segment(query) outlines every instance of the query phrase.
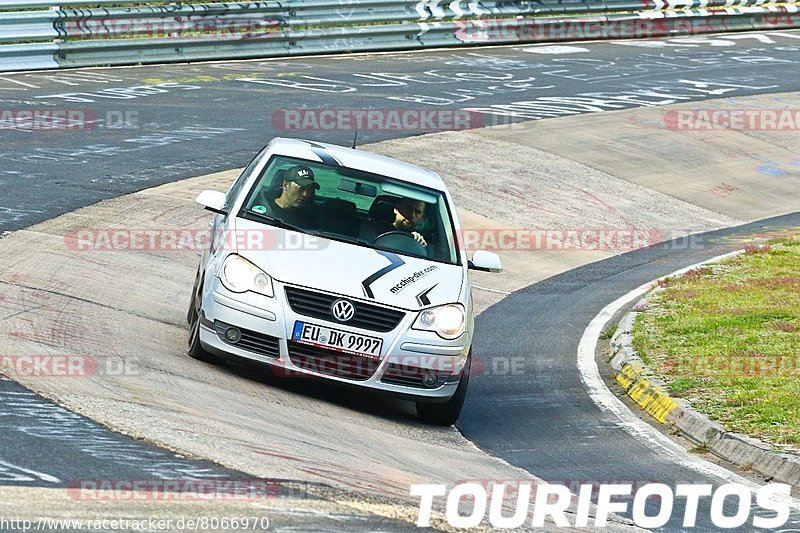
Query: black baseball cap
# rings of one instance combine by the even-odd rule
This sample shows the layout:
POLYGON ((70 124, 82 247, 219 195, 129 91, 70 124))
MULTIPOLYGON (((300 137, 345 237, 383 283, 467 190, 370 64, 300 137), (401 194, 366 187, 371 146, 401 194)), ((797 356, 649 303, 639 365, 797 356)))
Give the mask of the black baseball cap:
POLYGON ((297 165, 286 170, 283 179, 286 181, 292 181, 303 187, 313 185, 315 189, 319 189, 320 185, 315 181, 313 172, 309 167, 302 165, 297 165))

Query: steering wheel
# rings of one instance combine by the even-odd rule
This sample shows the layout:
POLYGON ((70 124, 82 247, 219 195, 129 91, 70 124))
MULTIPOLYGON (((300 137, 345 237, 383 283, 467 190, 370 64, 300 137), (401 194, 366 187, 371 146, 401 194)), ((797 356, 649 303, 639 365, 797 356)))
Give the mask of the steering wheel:
POLYGON ((415 239, 409 232, 394 230, 382 234, 378 236, 373 240, 373 244, 379 244, 384 247, 390 248, 398 251, 425 257, 427 256, 427 249, 415 239))

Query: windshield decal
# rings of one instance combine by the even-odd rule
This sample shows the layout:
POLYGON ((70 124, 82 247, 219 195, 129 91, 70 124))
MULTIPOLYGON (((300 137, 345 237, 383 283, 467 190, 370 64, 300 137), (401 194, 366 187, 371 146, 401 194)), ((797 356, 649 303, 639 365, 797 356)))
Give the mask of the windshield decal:
POLYGON ((399 267, 404 265, 405 263, 399 256, 393 253, 384 251, 376 250, 376 252, 389 260, 390 264, 374 273, 362 281, 362 286, 367 297, 374 299, 374 295, 370 287, 372 283, 376 281, 380 278, 399 267))
POLYGON ((426 306, 431 304, 431 302, 427 295, 439 284, 435 284, 417 295, 416 298, 417 302, 422 306, 426 306))

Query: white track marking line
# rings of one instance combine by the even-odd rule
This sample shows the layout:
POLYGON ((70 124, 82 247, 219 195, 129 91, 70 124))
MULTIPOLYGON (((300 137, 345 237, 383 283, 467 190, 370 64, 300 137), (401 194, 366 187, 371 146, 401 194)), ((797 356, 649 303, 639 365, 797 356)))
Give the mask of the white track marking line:
MULTIPOLYGON (((703 262, 681 269, 643 285, 607 305, 590 323, 584 332, 578 347, 578 366, 582 380, 586 385, 591 398, 602 411, 612 413, 619 421, 619 425, 632 436, 658 453, 665 455, 679 465, 696 471, 705 476, 711 476, 728 483, 739 483, 754 491, 761 486, 723 467, 701 458, 690 456, 685 449, 652 426, 636 417, 625 404, 610 391, 601 377, 595 358, 597 342, 605 325, 621 308, 646 294, 651 289, 657 285, 658 281, 667 277, 676 276, 705 264, 720 261, 741 254, 742 250, 718 256, 703 262)), ((800 500, 789 497, 784 497, 793 509, 800 510, 800 500)))
POLYGON ((44 481, 52 483, 60 483, 59 479, 53 476, 43 473, 28 469, 0 460, 0 466, 4 466, 10 469, 15 470, 29 474, 35 476, 44 481))
POLYGON ((472 284, 471 287, 473 288, 495 293, 507 295, 513 294, 511 292, 494 289, 484 287, 472 284))
MULTIPOLYGON (((0 77, 0 80, 6 81, 12 83, 23 86, 29 88, 38 89, 39 87, 35 85, 29 84, 12 78, 4 77, 0 77)), ((24 89, 10 89, 13 90, 26 90, 24 89)))

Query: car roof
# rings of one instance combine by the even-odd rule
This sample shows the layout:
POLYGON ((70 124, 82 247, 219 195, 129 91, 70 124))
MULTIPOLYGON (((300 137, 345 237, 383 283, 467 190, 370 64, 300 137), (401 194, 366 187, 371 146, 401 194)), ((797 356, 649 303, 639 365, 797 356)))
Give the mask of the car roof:
POLYGON ((402 161, 360 150, 321 142, 284 138, 275 138, 270 147, 271 153, 315 161, 319 160, 336 164, 346 167, 389 177, 417 185, 441 191, 445 191, 445 186, 440 176, 432 171, 402 161))

